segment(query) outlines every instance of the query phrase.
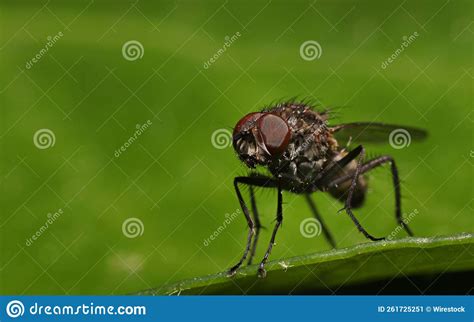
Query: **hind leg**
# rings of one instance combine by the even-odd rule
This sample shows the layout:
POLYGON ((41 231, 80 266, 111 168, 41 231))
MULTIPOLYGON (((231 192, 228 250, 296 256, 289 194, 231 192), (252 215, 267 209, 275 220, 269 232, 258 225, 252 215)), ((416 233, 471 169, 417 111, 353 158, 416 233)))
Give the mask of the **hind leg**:
MULTIPOLYGON (((391 166, 392 180, 394 188, 395 202, 395 215, 397 223, 403 228, 405 229, 409 236, 413 236, 413 234, 407 223, 403 219, 401 211, 401 198, 400 183, 398 171, 395 161, 392 156, 386 155, 368 161, 361 165, 360 174, 366 173, 375 168, 387 163, 390 163, 391 166)), ((332 182, 328 184, 328 188, 336 186, 350 179, 350 176, 344 176, 339 178, 335 178, 332 182)))
POLYGON ((348 189, 344 208, 346 212, 361 233, 367 238, 373 241, 377 241, 385 238, 378 238, 373 236, 366 231, 355 216, 352 210, 353 206, 352 199, 361 173, 361 169, 365 154, 365 149, 360 145, 352 150, 341 159, 335 162, 322 171, 323 175, 316 183, 318 189, 325 191, 336 185, 335 181, 338 180, 337 174, 346 166, 356 158, 358 162, 354 173, 346 176, 341 176, 345 179, 338 182, 340 183, 344 182, 352 178, 351 183, 348 189))
POLYGON ((305 193, 305 197, 310 208, 316 220, 321 224, 321 228, 324 235, 328 243, 334 248, 336 248, 336 244, 332 236, 326 226, 323 220, 316 207, 316 206, 311 197, 311 195, 305 193))

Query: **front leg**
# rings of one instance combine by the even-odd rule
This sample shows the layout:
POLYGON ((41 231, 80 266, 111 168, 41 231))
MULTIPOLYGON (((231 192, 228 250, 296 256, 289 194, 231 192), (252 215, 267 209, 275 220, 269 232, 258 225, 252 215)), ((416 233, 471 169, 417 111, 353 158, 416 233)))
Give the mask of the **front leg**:
POLYGON ((258 276, 262 278, 266 277, 266 271, 264 267, 269 257, 275 242, 275 240, 276 234, 278 230, 282 223, 283 218, 282 211, 282 192, 281 187, 278 186, 277 212, 276 221, 269 245, 264 257, 259 266, 258 272, 258 276))
POLYGON ((269 177, 261 176, 251 176, 247 177, 236 177, 234 180, 234 185, 239 202, 246 218, 248 224, 249 230, 247 237, 246 246, 243 255, 237 264, 230 268, 228 272, 228 276, 232 276, 236 274, 237 271, 240 267, 247 257, 249 253, 253 237, 255 233, 255 223, 252 219, 249 212, 248 208, 242 196, 239 186, 239 184, 244 184, 249 186, 264 187, 276 187, 276 183, 275 180, 269 177))
POLYGON ((253 215, 256 232, 253 239, 253 243, 251 248, 250 255, 248 260, 247 265, 251 265, 252 263, 253 258, 255 254, 259 238, 261 228, 261 224, 255 198, 255 193, 253 187, 254 186, 249 186, 250 190, 250 194, 252 211, 253 215))

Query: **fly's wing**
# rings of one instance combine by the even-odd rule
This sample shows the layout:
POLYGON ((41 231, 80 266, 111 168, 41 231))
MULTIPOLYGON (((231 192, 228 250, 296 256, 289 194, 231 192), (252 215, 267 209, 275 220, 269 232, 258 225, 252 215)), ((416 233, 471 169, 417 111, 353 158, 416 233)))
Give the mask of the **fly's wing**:
POLYGON ((357 122, 351 123, 337 125, 329 128, 340 145, 344 145, 350 142, 371 143, 390 143, 393 145, 408 144, 412 141, 421 141, 427 137, 427 132, 422 129, 406 126, 372 122, 357 122))

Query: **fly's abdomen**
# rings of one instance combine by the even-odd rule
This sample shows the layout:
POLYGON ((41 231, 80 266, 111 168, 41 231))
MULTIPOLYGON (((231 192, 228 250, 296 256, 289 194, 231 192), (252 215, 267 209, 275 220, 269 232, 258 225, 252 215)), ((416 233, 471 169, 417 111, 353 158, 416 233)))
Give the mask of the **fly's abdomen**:
MULTIPOLYGON (((365 200, 367 190, 367 186, 366 179, 362 176, 360 176, 355 189, 353 193, 353 196, 351 200, 351 208, 358 208, 362 206, 365 200)), ((333 197, 344 203, 346 201, 349 187, 352 179, 351 179, 341 184, 337 186, 339 187, 330 188, 328 191, 333 197)))

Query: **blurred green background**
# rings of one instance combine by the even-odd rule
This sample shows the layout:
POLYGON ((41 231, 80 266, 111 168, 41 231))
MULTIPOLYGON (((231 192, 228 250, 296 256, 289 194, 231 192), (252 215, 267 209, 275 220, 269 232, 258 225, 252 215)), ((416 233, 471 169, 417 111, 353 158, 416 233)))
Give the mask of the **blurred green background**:
MULTIPOLYGON (((403 213, 419 212, 410 225, 418 237, 474 231, 472 211, 472 86, 472 10, 470 1, 250 1, 242 2, 182 1, 1 1, 0 95, 1 197, 0 232, 0 293, 5 294, 123 294, 157 286, 185 278, 218 272, 232 266, 242 254, 247 231, 242 214, 206 247, 203 242, 239 207, 232 185, 233 176, 246 174, 231 148, 217 149, 210 140, 218 129, 231 129, 243 115, 274 101, 296 96, 316 99, 324 106, 337 107, 337 117, 330 122, 379 121, 417 126, 429 130, 429 140, 398 150, 389 145, 368 147, 369 156, 388 153, 396 157, 403 182, 403 213), (315 40, 322 46, 321 58, 307 61, 300 57, 300 45, 307 40, 315 40), (50 129, 55 135, 55 146, 39 150, 32 139, 39 129, 50 129), (143 45, 143 57, 131 61, 124 58, 121 46, 134 39, 143 45), (133 239, 124 235, 121 225, 129 218, 137 218, 144 224, 142 234, 133 239), (381 65, 414 31, 420 35, 384 70, 381 65), (150 120, 151 124, 118 158, 113 154, 134 134, 136 127, 150 120), (238 31, 241 35, 207 70, 203 65, 238 31), (63 35, 29 69, 25 65, 60 31, 63 35), (64 212, 31 244, 26 243, 59 208, 64 212)), ((300 222, 311 215, 302 197, 284 194, 284 221, 271 260, 330 249, 322 237, 307 239, 300 234, 300 222)), ((395 227, 392 189, 388 167, 372 172, 367 205, 355 212, 366 228, 376 236, 389 235, 395 227)), ((316 194, 314 199, 340 247, 367 242, 345 214, 335 212, 343 206, 324 194, 316 194)), ((257 195, 264 229, 256 259, 260 259, 268 242, 275 214, 276 192, 262 189, 257 195)))

